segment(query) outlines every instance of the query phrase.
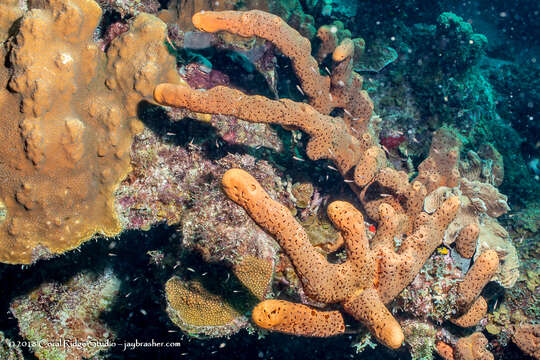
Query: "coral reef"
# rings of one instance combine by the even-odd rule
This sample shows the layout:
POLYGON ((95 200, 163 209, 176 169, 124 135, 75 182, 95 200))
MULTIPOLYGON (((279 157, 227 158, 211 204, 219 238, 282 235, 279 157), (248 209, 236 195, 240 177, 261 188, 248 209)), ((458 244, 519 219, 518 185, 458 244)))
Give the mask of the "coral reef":
MULTIPOLYGON (((248 96, 237 90, 219 85, 207 91, 194 90, 187 85, 162 84, 155 88, 154 97, 160 103, 202 113, 231 115, 244 120, 297 127, 311 135, 306 152, 311 159, 327 158, 336 163, 339 171, 347 177, 354 168, 354 185, 365 188, 358 194, 369 217, 377 221, 379 228, 372 243, 378 260, 375 287, 384 304, 393 299, 413 280, 433 251, 442 243, 443 234, 450 244, 457 238, 460 252, 470 259, 476 251, 475 263, 457 287, 451 286, 458 294, 447 305, 452 309, 442 320, 448 319, 448 314, 457 314, 453 322, 464 327, 476 325, 487 313, 486 299, 478 296, 486 283, 492 279, 499 268, 499 256, 494 250, 497 246, 485 246, 476 252, 477 240, 481 231, 477 213, 470 213, 468 221, 454 219, 456 212, 472 204, 491 216, 498 217, 509 209, 505 199, 489 184, 463 181, 463 195, 456 193, 464 199, 443 197, 440 189, 458 187, 461 183, 459 154, 462 143, 451 129, 443 128, 434 134, 429 157, 420 165, 418 176, 411 184, 406 174, 386 167, 384 152, 373 140, 373 126, 370 122, 371 110, 351 113, 346 102, 334 102, 333 88, 327 86, 319 74, 304 69, 318 66, 296 33, 283 25, 280 20, 259 12, 234 13, 236 12, 207 12, 194 15, 194 26, 209 32, 225 30, 244 36, 256 35, 271 41, 291 60, 305 96, 313 107, 286 99, 272 100, 258 96, 248 96), (428 193, 437 193, 429 211, 434 218, 421 211, 428 193), (431 240, 421 251, 413 244, 423 238, 426 230, 431 240), (335 106, 344 109, 344 118, 326 116, 335 106), (395 254, 394 238, 404 233, 408 235, 395 254), (454 226, 448 229, 451 235, 446 235, 447 226, 454 220, 454 226), (330 94, 330 101, 320 94, 330 94), (402 277, 394 276, 397 268, 402 277)), ((342 289, 327 288, 333 282, 318 273, 333 274, 338 278, 348 277, 342 273, 351 259, 334 268, 310 248, 306 235, 287 210, 270 200, 259 185, 246 174, 233 171, 234 175, 224 177, 224 189, 230 197, 244 207, 257 223, 274 235, 291 260, 308 296, 321 303, 342 303, 344 310, 366 324, 378 340, 391 347, 399 346, 394 335, 390 335, 377 326, 377 319, 363 316, 366 302, 377 301, 375 293, 369 293, 369 281, 355 285, 349 280, 343 280, 342 289), (279 214, 280 220, 275 223, 264 214, 279 214), (357 299, 347 299, 350 293, 356 294, 357 299), (285 234, 295 234, 291 238, 287 242, 285 234), (301 252, 296 244, 304 244, 301 252)), ((322 41, 319 57, 323 58, 332 50, 336 70, 346 67, 340 61, 346 57, 351 65, 354 52, 353 42, 344 40, 339 46, 333 47, 340 39, 331 36, 322 28, 319 35, 322 41)), ((300 331, 301 327, 288 317, 284 319, 258 321, 272 329, 288 332, 300 331)), ((356 256, 348 243, 343 221, 331 215, 343 210, 338 202, 337 209, 329 206, 329 216, 342 232, 342 236, 348 246, 348 256, 363 258, 369 251, 356 256)), ((496 184, 500 184, 503 169, 500 161, 492 159, 494 176, 485 178, 496 184)), ((347 79, 356 79, 354 71, 333 72, 331 84, 342 75, 347 79)), ((482 151, 484 158, 498 159, 496 151, 492 146, 490 152, 482 151)), ((363 238, 366 231, 355 229, 356 236, 363 238)), ((259 315, 263 317, 269 310, 262 305, 259 315)), ((309 327, 304 335, 313 335, 313 327, 309 327)), ((269 303, 269 309, 281 309, 274 303, 269 303)), ((342 205, 356 217, 355 209, 342 205)), ((503 282, 510 287, 515 279, 503 282)), ((336 90, 350 91, 346 86, 336 90)), ((377 306, 377 312, 384 312, 383 308, 377 306)), ((288 309, 296 311, 292 304, 288 309)), ((509 253, 502 251, 501 257, 509 253)), ((358 223, 364 223, 360 216, 358 223)))
POLYGON ((77 360, 91 357, 99 352, 113 346, 115 335, 102 321, 99 316, 111 306, 120 287, 120 281, 109 269, 102 274, 80 273, 66 283, 44 283, 37 289, 28 294, 14 300, 11 305, 11 311, 18 321, 20 332, 31 344, 30 348, 38 359, 42 360, 65 359, 77 360))
POLYGON ((437 353, 446 360, 538 357, 539 280, 538 203, 538 147, 535 119, 536 58, 517 61, 493 59, 495 53, 511 58, 513 50, 472 30, 484 30, 479 10, 472 16, 452 7, 442 15, 438 4, 415 1, 359 4, 340 0, 219 0, 99 0, 3 0, 0 5, 0 83, 1 126, 0 183, 0 262, 33 265, 20 267, 0 264, 4 311, 0 312, 0 357, 19 360, 30 352, 40 359, 209 357, 265 358, 302 357, 308 348, 316 358, 355 357, 408 357, 429 360, 437 353), (170 341, 171 347, 119 349, 139 339, 170 341), (17 346, 20 340, 49 346, 17 346), (110 238, 85 242, 99 233, 110 238), (292 339, 271 331, 302 336, 292 339))

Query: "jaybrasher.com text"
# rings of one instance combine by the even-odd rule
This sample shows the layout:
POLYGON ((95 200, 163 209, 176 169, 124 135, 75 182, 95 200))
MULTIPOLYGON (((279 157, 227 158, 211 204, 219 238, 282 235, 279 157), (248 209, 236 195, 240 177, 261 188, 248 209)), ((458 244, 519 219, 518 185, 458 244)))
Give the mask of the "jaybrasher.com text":
POLYGON ((83 349, 84 348, 94 348, 98 347, 103 348, 107 348, 119 346, 123 346, 123 350, 133 350, 140 347, 181 347, 181 342, 157 342, 153 339, 150 341, 140 341, 136 339, 134 342, 128 342, 118 343, 110 340, 102 341, 80 341, 76 339, 62 339, 57 341, 42 340, 38 342, 32 341, 12 341, 12 344, 20 347, 41 348, 53 347, 62 348, 74 347, 83 349))

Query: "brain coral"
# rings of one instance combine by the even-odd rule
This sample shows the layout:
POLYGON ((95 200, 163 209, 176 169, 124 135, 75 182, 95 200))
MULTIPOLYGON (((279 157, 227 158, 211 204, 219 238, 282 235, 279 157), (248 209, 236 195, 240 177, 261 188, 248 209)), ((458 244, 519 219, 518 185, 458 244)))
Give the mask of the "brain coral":
POLYGON ((211 337, 222 336, 233 333, 247 325, 247 319, 238 308, 229 302, 230 294, 225 294, 225 291, 221 292, 213 292, 206 288, 204 284, 199 280, 185 281, 175 275, 165 284, 165 290, 167 298, 167 312, 172 321, 184 331, 193 336, 206 337, 211 337))
POLYGON ((32 3, 34 7, 24 15, 17 32, 0 51, 3 60, 0 69, 0 141, 4 144, 0 149, 0 210, 0 263, 30 263, 40 258, 73 249, 96 233, 116 235, 121 229, 113 207, 113 191, 130 169, 129 152, 134 134, 143 127, 135 117, 135 106, 157 82, 167 80, 177 82, 174 58, 166 53, 164 44, 166 25, 156 18, 144 13, 135 19, 130 30, 112 42, 108 56, 101 51, 93 40, 93 33, 100 20, 101 10, 93 0, 49 0, 32 3), (134 49, 145 49, 136 55, 134 49), (156 55, 146 57, 149 50, 156 55))

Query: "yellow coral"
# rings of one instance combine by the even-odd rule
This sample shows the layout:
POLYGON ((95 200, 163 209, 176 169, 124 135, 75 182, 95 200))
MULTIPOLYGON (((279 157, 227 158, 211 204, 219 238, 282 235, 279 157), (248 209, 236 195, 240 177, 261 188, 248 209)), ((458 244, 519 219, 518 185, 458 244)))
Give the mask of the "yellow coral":
POLYGON ((202 283, 196 280, 190 281, 184 281, 177 277, 173 277, 166 282, 165 289, 168 304, 167 311, 174 323, 187 332, 204 333, 210 335, 210 331, 204 328, 214 328, 232 326, 234 322, 242 318, 242 314, 224 300, 220 295, 209 292, 202 283))
POLYGON ((273 262, 267 259, 263 259, 250 255, 245 255, 239 262, 233 266, 233 272, 241 283, 256 297, 260 300, 262 300, 266 294, 271 284, 273 273, 273 262))
POLYGON ((5 180, 0 186, 0 200, 5 206, 5 218, 0 221, 0 261, 8 263, 30 263, 41 257, 57 254, 74 248, 97 233, 115 236, 121 229, 114 208, 113 191, 130 169, 129 154, 133 135, 142 129, 142 124, 135 117, 135 104, 151 92, 155 83, 164 81, 177 82, 174 57, 167 54, 163 43, 166 35, 165 25, 156 18, 146 15, 135 18, 130 30, 114 41, 110 48, 122 48, 115 54, 111 51, 109 60, 118 65, 125 64, 125 72, 107 72, 107 58, 93 41, 93 33, 100 19, 101 9, 93 0, 50 0, 37 3, 39 7, 29 10, 22 19, 16 35, 10 40, 12 44, 9 61, 2 61, 0 68, 0 107, 4 110, 0 117, 0 139, 4 145, 0 149, 0 176, 5 180), (154 50, 163 58, 146 60, 147 54, 133 55, 131 49, 140 47, 154 50), (105 87, 105 80, 129 84, 118 91, 112 92, 105 87), (126 37, 138 39, 129 47, 119 43, 126 37), (141 86, 148 89, 141 92, 141 86), (7 63, 10 69, 3 67, 7 63))

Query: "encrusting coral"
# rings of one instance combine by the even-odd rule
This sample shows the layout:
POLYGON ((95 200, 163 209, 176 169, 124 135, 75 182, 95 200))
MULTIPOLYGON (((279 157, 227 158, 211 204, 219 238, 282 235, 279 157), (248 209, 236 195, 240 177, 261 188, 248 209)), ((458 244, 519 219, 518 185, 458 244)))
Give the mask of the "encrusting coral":
MULTIPOLYGON (((304 16, 300 22, 309 36, 303 37, 278 16, 259 11, 201 12, 192 17, 194 27, 205 32, 229 32, 223 38, 256 37, 273 57, 275 48, 289 58, 307 103, 245 95, 228 81, 200 85, 197 90, 179 80, 174 57, 166 49, 176 43, 168 38, 166 24, 144 12, 126 22, 101 45, 94 41, 102 10, 91 0, 46 0, 29 2, 30 11, 22 11, 13 0, 0 3, 0 56, 5 60, 0 67, 0 107, 7 109, 0 117, 1 138, 7 145, 0 150, 0 175, 7 179, 0 188, 0 262, 31 263, 74 248, 97 233, 113 236, 128 224, 137 229, 143 221, 134 216, 119 220, 117 210, 130 207, 114 206, 114 191, 130 169, 129 152, 134 135, 144 129, 138 118, 140 101, 153 96, 158 103, 185 108, 208 122, 210 113, 228 122, 235 117, 255 123, 278 124, 308 133, 307 155, 312 159, 330 159, 358 197, 369 220, 375 221, 366 232, 363 214, 347 201, 335 201, 328 206, 329 232, 337 237, 329 248, 317 247, 282 199, 243 170, 231 169, 223 177, 223 189, 234 202, 218 203, 225 198, 216 185, 226 169, 243 166, 229 163, 211 171, 214 180, 202 179, 216 191, 207 197, 202 186, 197 197, 180 201, 180 192, 162 200, 168 211, 143 219, 146 228, 165 218, 170 224, 182 222, 184 250, 198 250, 207 262, 224 261, 250 294, 243 307, 230 302, 232 287, 222 286, 223 294, 206 289, 203 278, 173 276, 165 286, 170 319, 192 336, 226 336, 249 325, 246 315, 251 310, 253 322, 262 328, 304 336, 330 336, 345 333, 345 318, 337 306, 365 325, 380 342, 393 349, 419 340, 419 333, 429 337, 421 351, 430 357, 436 338, 445 338, 437 330, 445 319, 463 328, 478 326, 488 310, 488 302, 480 293, 491 279, 509 288, 517 280, 519 262, 508 234, 495 219, 509 210, 506 197, 496 189, 504 177, 502 157, 490 143, 468 153, 468 161, 460 160, 461 141, 450 128, 435 131, 428 158, 418 166, 418 176, 395 170, 386 158, 387 147, 379 145, 373 105, 363 86, 363 78, 352 70, 365 49, 363 39, 354 39, 340 22, 321 27, 317 34, 321 44, 314 58, 311 54, 312 18, 304 16), (438 318, 424 311, 422 319, 405 319, 413 313, 389 311, 386 306, 438 261, 447 268, 424 277, 423 286, 438 277, 446 281, 434 284, 429 301, 444 303, 447 314, 438 318), (283 284, 298 295, 303 304, 282 300, 264 300, 272 284, 277 249, 267 233, 275 237, 283 251, 277 266, 294 273, 303 285, 283 284), (266 233, 253 224, 265 242, 241 239, 246 232, 218 238, 238 219, 248 219, 242 207, 266 233), (232 213, 231 206, 244 217, 229 216, 227 224, 216 231, 216 222, 226 222, 217 214, 232 213), (462 271, 455 267, 454 258, 473 265, 461 281, 462 271), (346 251, 336 253, 337 262, 325 257, 343 245, 346 251), (187 201, 204 205, 187 210, 187 201), (425 332, 415 332, 422 323, 425 332), (262 301, 252 309, 253 301, 262 301)), ((455 359, 493 359, 480 332, 471 336, 435 345, 443 357, 455 359)), ((523 326, 515 329, 514 340, 525 352, 537 354, 538 327, 523 326)), ((309 208, 317 186, 306 181, 308 192, 293 186, 293 203, 300 209, 309 208)), ((174 8, 188 3, 191 11, 204 2, 217 8, 229 3, 191 1, 170 3, 174 8)), ((14 301, 12 311, 24 321, 26 298, 14 301)), ((110 337, 98 323, 96 334, 110 337)), ((205 159, 198 168, 221 161, 205 159)), ((248 146, 261 146, 256 136, 248 146)), ((45 309, 49 321, 55 312, 45 309)), ((298 1, 290 1, 290 14, 298 1)), ((316 209, 327 204, 320 198, 316 209)), ((262 176, 245 167, 259 180, 262 176)), ((180 186, 179 174, 171 172, 180 186)), ((153 189, 152 195, 166 193, 153 189)), ((163 181, 161 191, 170 185, 163 181)), ((93 355, 87 348, 83 356, 93 355)))
MULTIPOLYGON (((345 311, 366 325, 383 344, 393 348, 399 347, 403 340, 403 334, 399 325, 384 305, 393 299, 414 277, 425 261, 442 241, 442 234, 455 215, 459 204, 456 198, 448 199, 436 213, 430 216, 424 213, 417 218, 413 234, 403 241, 397 253, 394 249, 393 236, 391 232, 374 243, 370 249, 361 213, 350 204, 345 202, 333 202, 328 209, 328 214, 333 223, 341 232, 347 246, 348 260, 340 264, 331 264, 310 244, 306 233, 287 208, 270 198, 256 180, 243 170, 231 168, 222 179, 224 190, 231 199, 241 205, 260 226, 273 235, 290 258, 303 284, 306 294, 315 300, 324 303, 341 303, 345 311)), ((279 323, 279 328, 274 324, 271 328, 283 331, 303 328, 293 321, 301 321, 299 317, 289 316, 289 324, 279 323)), ((392 211, 389 206, 381 205, 381 212, 392 211)), ((258 312, 254 312, 255 317, 263 315, 258 312)), ((300 335, 314 335, 310 332, 300 335)), ((392 219, 385 215, 382 219, 392 219)), ((288 310, 296 310, 292 305, 288 310)), ((335 330, 335 322, 330 325, 335 330)), ((322 321, 323 317, 316 317, 322 321)))
POLYGON ((93 33, 100 20, 101 8, 92 0, 51 0, 31 3, 33 7, 22 18, 17 31, 0 51, 3 60, 0 66, 0 121, 2 146, 0 150, 0 175, 5 180, 0 187, 0 202, 7 212, 0 222, 0 261, 7 263, 28 263, 75 248, 95 234, 115 235, 122 230, 114 209, 113 191, 130 170, 129 152, 133 136, 143 128, 136 116, 136 104, 150 95, 155 84, 164 81, 178 82, 174 57, 168 54, 165 45, 166 25, 157 18, 144 13, 135 18, 129 30, 113 40, 106 55, 93 40, 93 33))

